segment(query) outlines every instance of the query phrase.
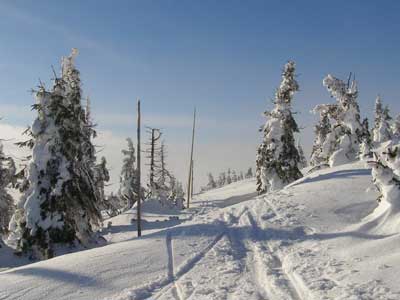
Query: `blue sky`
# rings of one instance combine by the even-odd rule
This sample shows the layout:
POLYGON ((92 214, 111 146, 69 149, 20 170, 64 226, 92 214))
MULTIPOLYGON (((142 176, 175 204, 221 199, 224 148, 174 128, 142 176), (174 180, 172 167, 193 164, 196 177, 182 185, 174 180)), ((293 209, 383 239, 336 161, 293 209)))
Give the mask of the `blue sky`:
POLYGON ((51 64, 58 70, 60 57, 68 54, 72 46, 81 50, 77 62, 82 75, 84 94, 92 96, 93 116, 97 122, 99 131, 107 132, 108 137, 100 142, 113 165, 113 173, 118 174, 119 148, 123 146, 123 137, 134 134, 135 100, 139 96, 143 102, 143 112, 146 124, 164 128, 166 142, 170 149, 170 166, 182 180, 186 173, 190 136, 190 120, 193 107, 198 107, 199 121, 196 178, 203 178, 208 169, 215 172, 228 167, 244 169, 254 163, 255 149, 260 140, 257 129, 263 122, 262 112, 271 107, 270 102, 279 83, 282 66, 289 59, 295 59, 301 91, 295 96, 294 105, 298 124, 304 128, 301 138, 307 152, 311 149, 312 129, 315 119, 309 112, 315 104, 333 101, 321 83, 327 73, 346 79, 350 71, 355 73, 360 89, 359 100, 363 115, 371 116, 375 96, 380 93, 395 115, 400 111, 400 104, 397 91, 400 61, 400 22, 398 16, 400 1, 391 1, 161 1, 0 1, 0 108, 4 123, 23 127, 33 121, 28 107, 34 102, 29 90, 37 85, 39 78, 48 84, 52 76, 51 64), (108 145, 112 135, 115 145, 108 145))

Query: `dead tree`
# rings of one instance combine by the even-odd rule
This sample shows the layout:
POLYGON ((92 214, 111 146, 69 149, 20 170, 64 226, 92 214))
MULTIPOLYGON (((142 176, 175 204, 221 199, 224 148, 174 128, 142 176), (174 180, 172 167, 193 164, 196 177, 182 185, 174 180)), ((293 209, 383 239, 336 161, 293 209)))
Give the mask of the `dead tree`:
POLYGON ((167 156, 166 150, 165 143, 166 142, 162 141, 159 154, 160 158, 159 157, 160 164, 159 168, 159 172, 157 172, 158 178, 157 182, 160 188, 165 188, 167 180, 170 179, 171 176, 169 171, 167 170, 166 165, 166 154, 167 156))
POLYGON ((150 164, 146 164, 150 167, 149 178, 149 182, 150 194, 152 188, 157 188, 157 184, 155 181, 155 177, 156 173, 160 168, 160 160, 158 159, 161 148, 158 144, 162 134, 161 130, 156 128, 147 127, 147 132, 150 136, 150 140, 146 145, 150 148, 143 151, 147 154, 146 158, 150 160, 150 164))

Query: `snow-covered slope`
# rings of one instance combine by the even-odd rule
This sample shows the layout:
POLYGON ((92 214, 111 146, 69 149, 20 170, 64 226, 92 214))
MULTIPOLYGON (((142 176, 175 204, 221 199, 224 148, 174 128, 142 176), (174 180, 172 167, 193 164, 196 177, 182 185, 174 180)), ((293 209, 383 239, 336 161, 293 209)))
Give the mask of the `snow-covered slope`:
POLYGON ((133 215, 116 217, 107 235, 112 244, 103 247, 66 255, 49 260, 11 269, 0 273, 0 299, 182 299, 379 299, 400 299, 400 257, 398 249, 400 234, 387 234, 381 231, 377 232, 374 224, 364 225, 369 219, 363 219, 375 209, 377 194, 372 185, 370 171, 357 163, 314 172, 278 192, 259 197, 254 194, 255 184, 253 180, 238 182, 197 196, 191 208, 179 216, 180 220, 176 224, 148 219, 145 225, 149 228, 141 239, 133 238, 131 220, 133 215))

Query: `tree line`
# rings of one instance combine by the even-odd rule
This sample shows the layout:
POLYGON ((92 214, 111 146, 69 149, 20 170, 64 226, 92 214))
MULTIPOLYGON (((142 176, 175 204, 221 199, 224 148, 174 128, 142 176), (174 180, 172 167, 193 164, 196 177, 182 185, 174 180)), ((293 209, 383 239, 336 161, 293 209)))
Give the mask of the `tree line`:
POLYGON ((252 178, 253 176, 253 171, 251 167, 244 173, 243 171, 237 172, 236 171, 229 168, 226 172, 222 172, 220 173, 218 178, 214 180, 214 177, 211 172, 207 174, 208 180, 207 185, 203 187, 201 187, 201 191, 205 191, 225 186, 234 182, 240 181, 246 179, 252 178))

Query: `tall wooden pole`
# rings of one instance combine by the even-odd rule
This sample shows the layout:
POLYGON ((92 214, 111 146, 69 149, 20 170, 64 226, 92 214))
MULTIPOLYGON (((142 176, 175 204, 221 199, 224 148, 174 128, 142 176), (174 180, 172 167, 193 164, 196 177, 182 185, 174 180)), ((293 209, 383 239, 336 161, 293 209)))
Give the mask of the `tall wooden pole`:
POLYGON ((137 233, 138 237, 141 237, 141 184, 141 143, 140 139, 141 127, 141 116, 140 103, 140 99, 138 99, 137 102, 137 186, 136 188, 138 196, 137 203, 137 233))
POLYGON ((194 138, 195 132, 196 112, 196 107, 194 110, 193 124, 192 135, 191 151, 190 158, 189 172, 187 190, 187 208, 189 208, 190 204, 190 199, 192 195, 193 181, 193 158, 194 138))
POLYGON ((192 160, 191 178, 191 192, 190 196, 192 200, 193 197, 194 185, 194 161, 192 160))

